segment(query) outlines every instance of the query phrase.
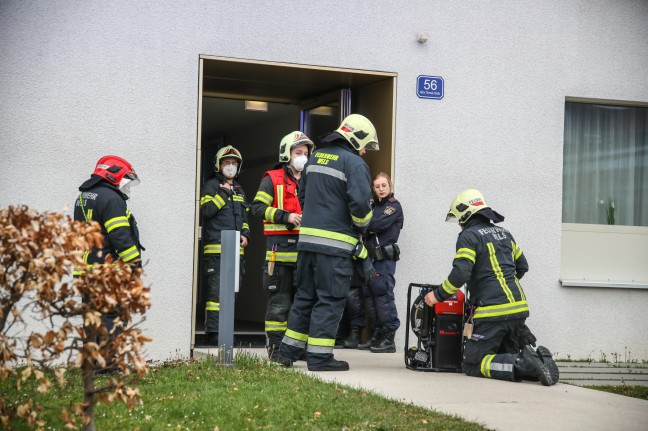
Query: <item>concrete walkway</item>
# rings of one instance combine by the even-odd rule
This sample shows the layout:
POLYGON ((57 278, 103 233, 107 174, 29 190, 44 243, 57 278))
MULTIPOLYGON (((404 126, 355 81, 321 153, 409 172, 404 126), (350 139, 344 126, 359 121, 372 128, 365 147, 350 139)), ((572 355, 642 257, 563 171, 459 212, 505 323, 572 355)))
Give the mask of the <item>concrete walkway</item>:
MULTIPOLYGON (((562 383, 549 387, 533 382, 517 383, 470 377, 458 373, 410 371, 405 366, 402 352, 391 354, 379 354, 351 349, 335 349, 335 358, 350 362, 350 372, 308 372, 305 362, 296 362, 293 369, 319 377, 323 380, 368 390, 389 398, 450 414, 480 423, 491 429, 506 431, 533 430, 648 431, 648 401, 622 396, 562 383)), ((262 358, 266 358, 265 349, 245 349, 262 358)))

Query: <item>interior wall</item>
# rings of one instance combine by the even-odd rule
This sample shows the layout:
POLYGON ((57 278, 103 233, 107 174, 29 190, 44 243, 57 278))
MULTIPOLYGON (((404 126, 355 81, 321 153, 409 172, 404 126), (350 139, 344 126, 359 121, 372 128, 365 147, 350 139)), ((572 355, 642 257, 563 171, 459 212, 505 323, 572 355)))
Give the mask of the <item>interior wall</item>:
POLYGON ((396 83, 396 78, 389 78, 370 85, 352 89, 352 112, 360 113, 370 119, 376 128, 378 136, 380 151, 368 151, 364 157, 365 162, 369 165, 372 178, 380 172, 387 172, 393 179, 394 133, 394 117, 395 109, 394 90, 396 83))
MULTIPOLYGON (((291 131, 299 129, 299 109, 295 106, 294 115, 284 117, 280 121, 268 122, 260 121, 253 126, 229 132, 225 136, 225 145, 232 145, 241 151, 243 159, 243 167, 239 179, 246 194, 246 201, 251 204, 256 194, 263 174, 278 162, 278 150, 281 138, 291 131), (273 159, 269 163, 263 161, 273 159)), ((263 233, 263 224, 261 219, 252 215, 250 210, 249 219, 251 234, 250 244, 245 251, 245 276, 241 284, 240 291, 236 299, 235 319, 238 321, 257 322, 264 324, 266 297, 262 287, 263 266, 265 261, 265 237, 263 233)), ((264 112, 258 112, 258 116, 263 116, 264 112)), ((272 109, 273 103, 268 108, 272 109)))

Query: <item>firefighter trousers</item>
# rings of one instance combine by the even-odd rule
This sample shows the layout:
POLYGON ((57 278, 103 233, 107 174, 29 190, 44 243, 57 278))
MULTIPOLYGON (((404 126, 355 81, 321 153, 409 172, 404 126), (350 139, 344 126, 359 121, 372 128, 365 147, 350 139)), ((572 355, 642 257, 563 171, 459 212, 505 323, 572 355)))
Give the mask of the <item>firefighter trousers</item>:
POLYGON ((520 329, 524 323, 525 318, 500 321, 492 321, 475 319, 472 337, 464 343, 463 370, 466 375, 477 377, 484 377, 502 380, 515 381, 514 365, 520 351, 520 346, 518 341, 520 329))
MULTIPOLYGON (((214 333, 218 333, 219 329, 220 301, 220 273, 221 275, 220 264, 221 260, 219 254, 210 254, 204 256, 204 267, 206 279, 205 329, 206 334, 214 333)), ((244 261, 241 257, 240 264, 239 287, 244 275, 244 261)))
POLYGON ((343 314, 353 272, 352 256, 335 256, 305 251, 300 251, 297 263, 296 275, 297 289, 288 320, 288 328, 281 344, 281 356, 296 361, 306 348, 307 354, 307 362, 309 366, 316 366, 328 363, 333 359, 333 352, 338 326, 343 314))
POLYGON ((288 318, 291 306, 295 293, 294 275, 295 269, 295 264, 276 264, 272 275, 268 275, 268 265, 266 261, 263 277, 263 286, 267 296, 267 301, 265 319, 266 347, 270 356, 279 351, 279 347, 287 328, 288 318))

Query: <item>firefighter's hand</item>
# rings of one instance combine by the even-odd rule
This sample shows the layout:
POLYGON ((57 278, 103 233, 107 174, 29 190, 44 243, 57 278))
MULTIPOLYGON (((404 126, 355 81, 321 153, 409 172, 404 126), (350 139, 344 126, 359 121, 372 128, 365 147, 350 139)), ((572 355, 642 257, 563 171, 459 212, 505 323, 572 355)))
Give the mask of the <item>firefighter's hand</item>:
POLYGON ((242 247, 246 247, 248 244, 248 238, 245 236, 241 235, 240 239, 240 243, 242 247))
POLYGON ((302 215, 300 214, 294 213, 290 213, 288 217, 288 224, 292 224, 296 226, 300 226, 301 225, 302 215))
POLYGON ((429 292, 424 298, 425 303, 430 307, 439 302, 436 298, 433 292, 429 292))

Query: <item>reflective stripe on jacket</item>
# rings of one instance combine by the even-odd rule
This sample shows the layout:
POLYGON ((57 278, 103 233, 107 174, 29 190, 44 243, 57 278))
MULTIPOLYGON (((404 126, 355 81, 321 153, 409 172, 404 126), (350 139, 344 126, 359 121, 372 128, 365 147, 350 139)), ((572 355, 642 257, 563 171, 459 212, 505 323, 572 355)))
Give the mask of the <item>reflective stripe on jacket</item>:
POLYGON ((504 320, 514 318, 524 318, 529 316, 529 309, 523 289, 519 281, 528 270, 528 263, 522 251, 509 231, 493 224, 485 218, 476 213, 466 224, 457 241, 456 252, 451 273, 435 293, 438 300, 446 300, 466 283, 470 298, 470 303, 476 307, 474 314, 474 319, 504 320))
POLYGON ((349 256, 358 241, 358 234, 364 231, 372 216, 372 210, 370 205, 371 193, 371 181, 368 167, 364 161, 350 146, 344 139, 335 139, 330 146, 314 151, 302 173, 299 197, 303 210, 303 216, 297 249, 333 255, 349 256))

